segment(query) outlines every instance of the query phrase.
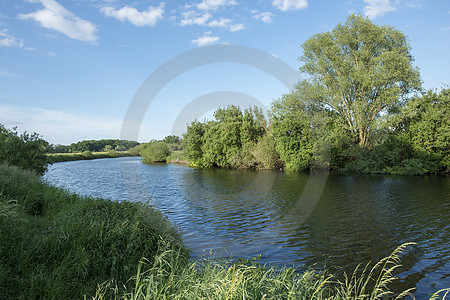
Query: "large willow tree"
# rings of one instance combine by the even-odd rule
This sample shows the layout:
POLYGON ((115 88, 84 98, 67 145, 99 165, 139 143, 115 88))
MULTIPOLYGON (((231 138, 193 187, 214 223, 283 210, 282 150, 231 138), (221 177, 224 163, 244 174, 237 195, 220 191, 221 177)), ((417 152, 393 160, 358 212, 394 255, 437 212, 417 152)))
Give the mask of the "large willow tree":
POLYGON ((299 69, 309 75, 309 80, 321 88, 323 105, 334 110, 346 125, 355 143, 364 146, 368 145, 369 137, 377 118, 402 103, 405 98, 412 92, 420 89, 420 78, 419 71, 412 66, 413 59, 407 37, 400 31, 388 26, 379 26, 373 23, 369 19, 359 15, 350 15, 344 24, 339 24, 331 31, 314 35, 302 45, 304 52, 300 60, 305 64, 299 69))

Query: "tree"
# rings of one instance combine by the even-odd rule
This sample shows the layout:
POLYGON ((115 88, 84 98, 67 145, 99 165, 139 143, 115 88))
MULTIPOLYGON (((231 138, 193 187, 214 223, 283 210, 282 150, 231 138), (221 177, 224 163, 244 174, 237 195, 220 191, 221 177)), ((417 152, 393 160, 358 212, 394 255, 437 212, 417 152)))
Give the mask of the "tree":
POLYGON ((449 171, 450 167, 450 89, 442 89, 439 94, 431 90, 426 92, 420 97, 414 97, 403 109, 400 114, 400 119, 397 124, 397 128, 400 132, 411 143, 413 150, 417 153, 416 156, 422 160, 433 159, 437 161, 439 165, 437 168, 443 168, 449 171))
POLYGON ((188 126, 187 131, 184 137, 186 147, 185 152, 190 163, 197 166, 208 167, 216 166, 226 168, 251 167, 255 164, 252 149, 262 135, 263 136, 266 129, 266 122, 261 110, 255 107, 243 110, 236 106, 231 105, 225 108, 219 108, 214 113, 215 120, 203 123, 195 121, 188 126))
POLYGON ((5 163, 34 171, 41 175, 46 171, 48 166, 46 153, 50 147, 49 143, 41 138, 37 133, 29 134, 25 132, 19 135, 15 127, 12 131, 0 124, 0 163, 5 163))
POLYGON ((179 144, 180 142, 180 137, 179 137, 175 135, 168 135, 170 136, 166 136, 163 140, 163 142, 167 143, 168 144, 179 144))
POLYGON ((332 31, 314 35, 302 45, 304 52, 300 59, 304 63, 300 70, 310 76, 309 81, 320 89, 323 97, 320 98, 322 105, 330 108, 336 112, 341 121, 345 124, 355 144, 366 147, 369 143, 370 134, 377 119, 384 113, 396 107, 412 92, 417 91, 420 87, 420 78, 419 71, 412 66, 413 58, 410 52, 411 49, 406 36, 401 32, 391 27, 374 25, 369 19, 359 15, 350 15, 344 24, 338 24, 332 31))

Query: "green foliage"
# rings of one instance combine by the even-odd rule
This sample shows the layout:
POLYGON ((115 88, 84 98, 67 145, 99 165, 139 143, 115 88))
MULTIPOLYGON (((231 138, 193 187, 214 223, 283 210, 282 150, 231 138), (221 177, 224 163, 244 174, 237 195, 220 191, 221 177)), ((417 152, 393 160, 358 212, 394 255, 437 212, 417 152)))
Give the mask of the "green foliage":
POLYGON ((413 58, 410 52, 411 48, 405 35, 392 27, 375 25, 368 18, 358 15, 350 15, 344 24, 339 24, 331 31, 314 35, 302 45, 304 51, 301 60, 304 64, 300 69, 310 76, 310 82, 318 87, 321 91, 320 103, 325 107, 329 107, 336 112, 339 119, 346 127, 354 142, 362 146, 369 146, 369 138, 378 118, 384 113, 388 112, 402 103, 402 99, 420 88, 420 76, 418 70, 412 66, 413 58))
POLYGON ((31 170, 36 172, 39 174, 43 174, 47 169, 48 164, 46 154, 49 147, 48 142, 42 139, 37 133, 29 134, 25 132, 19 135, 15 128, 11 131, 0 124, 0 163, 5 163, 17 166, 21 168, 31 170))
POLYGON ((166 143, 167 144, 179 144, 181 140, 180 137, 173 135, 168 135, 170 136, 166 136, 162 141, 166 143))
POLYGON ((214 112, 215 120, 203 123, 196 121, 187 127, 187 132, 184 137, 186 146, 185 151, 190 164, 195 166, 210 167, 216 166, 226 168, 253 167, 256 163, 252 153, 252 148, 265 133, 266 129, 266 122, 261 110, 257 108, 246 109, 242 111, 239 107, 234 106, 230 106, 226 108, 220 108, 214 112))
POLYGON ((149 263, 154 263, 161 251, 173 249, 179 253, 179 264, 187 261, 187 253, 181 245, 181 237, 161 214, 145 204, 113 201, 81 197, 43 183, 40 178, 30 172, 0 164, 0 299, 82 299, 83 295, 94 296, 97 285, 106 281, 114 282, 122 289, 131 287, 129 279, 136 273, 140 259, 145 256, 149 263))
POLYGON ((401 112, 399 119, 396 125, 399 132, 402 135, 410 142, 412 147, 416 154, 416 158, 420 160, 434 160, 437 169, 450 172, 450 89, 442 89, 439 94, 431 90, 427 92, 420 97, 415 97, 407 103, 405 107, 401 112))
POLYGON ((253 154, 256 164, 256 169, 264 169, 268 170, 277 169, 281 169, 283 166, 283 162, 281 161, 279 153, 276 150, 276 144, 274 139, 271 134, 268 133, 259 139, 258 143, 252 147, 251 153, 253 154))
MULTIPOLYGON (((97 152, 106 151, 105 147, 109 146, 113 149, 117 151, 125 151, 140 144, 135 141, 131 141, 115 139, 104 139, 100 140, 88 140, 80 141, 76 143, 73 143, 69 146, 64 146, 68 148, 68 150, 60 153, 71 152, 82 152, 86 151, 97 152)), ((56 146, 53 146, 53 152, 58 154, 56 146)), ((57 147, 60 149, 62 147, 57 147)))
POLYGON ((186 147, 185 152, 190 164, 194 166, 202 166, 202 162, 203 152, 202 148, 204 136, 208 128, 208 124, 194 121, 187 127, 187 131, 183 138, 186 142, 186 147))
POLYGON ((170 153, 169 149, 167 144, 161 141, 153 141, 146 144, 142 147, 142 148, 139 153, 141 155, 143 163, 162 162, 166 162, 167 158, 167 157, 170 153))
POLYGON ((166 160, 171 163, 186 163, 187 160, 186 159, 184 151, 178 150, 180 151, 172 151, 169 155, 166 160))

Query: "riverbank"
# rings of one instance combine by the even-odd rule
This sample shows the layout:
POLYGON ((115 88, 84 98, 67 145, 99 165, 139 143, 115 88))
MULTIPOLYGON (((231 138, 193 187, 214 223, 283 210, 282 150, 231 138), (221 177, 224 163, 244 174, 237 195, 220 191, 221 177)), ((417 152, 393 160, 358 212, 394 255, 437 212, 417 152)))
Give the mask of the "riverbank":
POLYGON ((345 299, 345 295, 373 294, 362 299, 372 299, 389 289, 382 285, 392 278, 392 274, 387 274, 386 270, 397 265, 397 259, 402 247, 370 274, 360 270, 350 277, 350 286, 345 285, 328 272, 308 271, 300 274, 294 269, 268 269, 258 263, 258 259, 244 260, 205 260, 195 261, 191 260, 182 244, 180 235, 159 212, 147 205, 81 197, 44 183, 40 177, 17 168, 0 165, 0 298, 10 299, 25 298, 72 299, 76 298, 97 299, 310 299, 345 299), (384 279, 377 283, 378 290, 369 289, 363 285, 377 278, 381 271, 384 279))
POLYGON ((94 152, 87 151, 79 153, 47 153, 47 162, 51 164, 58 162, 72 161, 81 160, 87 160, 105 158, 113 158, 122 157, 137 156, 127 151, 118 151, 98 152, 94 152))
POLYGON ((157 258, 166 251, 178 252, 178 264, 187 263, 187 251, 182 245, 180 235, 159 212, 145 204, 113 201, 79 196, 44 183, 41 178, 28 171, 0 164, 0 299, 80 299, 85 295, 94 296, 98 285, 107 281, 113 282, 122 289, 132 287, 129 279, 137 273, 139 262, 143 256, 149 264, 153 264, 157 258))

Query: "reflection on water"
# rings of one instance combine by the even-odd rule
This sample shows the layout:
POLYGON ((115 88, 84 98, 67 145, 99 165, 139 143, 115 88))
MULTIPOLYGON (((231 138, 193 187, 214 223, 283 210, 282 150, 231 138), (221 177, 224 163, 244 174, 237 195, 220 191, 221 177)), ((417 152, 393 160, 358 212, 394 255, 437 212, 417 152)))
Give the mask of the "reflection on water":
POLYGON ((303 266, 342 266, 350 272, 359 262, 375 261, 386 256, 399 245, 407 241, 417 242, 418 246, 410 247, 402 258, 401 281, 397 286, 398 290, 417 285, 416 297, 423 298, 429 293, 445 287, 450 287, 450 214, 450 178, 434 176, 423 177, 377 176, 360 175, 350 176, 316 174, 312 175, 266 171, 230 170, 216 169, 198 170, 176 165, 157 164, 151 165, 141 164, 139 157, 56 163, 44 177, 51 183, 81 194, 120 200, 146 201, 150 198, 150 202, 181 229, 185 243, 191 250, 194 257, 212 254, 219 256, 252 257, 263 253, 262 262, 303 266))

